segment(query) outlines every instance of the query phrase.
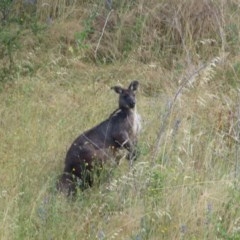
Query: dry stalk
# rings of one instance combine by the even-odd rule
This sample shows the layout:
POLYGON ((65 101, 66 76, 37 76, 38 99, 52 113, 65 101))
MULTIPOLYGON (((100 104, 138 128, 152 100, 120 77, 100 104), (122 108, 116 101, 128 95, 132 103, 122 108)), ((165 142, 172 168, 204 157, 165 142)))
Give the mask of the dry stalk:
POLYGON ((104 34, 107 23, 110 16, 113 11, 113 10, 114 9, 110 10, 108 14, 102 30, 101 35, 99 39, 95 50, 94 53, 95 60, 97 60, 97 52, 100 45, 101 39, 102 41, 103 34, 104 34))
POLYGON ((236 153, 235 162, 235 172, 234 170, 235 179, 238 179, 239 171, 239 152, 240 136, 240 101, 239 103, 240 99, 240 88, 238 91, 238 100, 237 113, 237 117, 236 132, 235 139, 234 139, 236 142, 235 147, 236 145, 235 149, 236 153))
POLYGON ((174 96, 172 101, 170 101, 167 112, 164 117, 163 120, 162 124, 159 128, 159 130, 157 136, 156 145, 155 145, 152 157, 152 162, 154 163, 156 160, 159 150, 163 134, 166 128, 166 127, 169 117, 173 111, 174 105, 178 97, 186 86, 188 85, 188 83, 193 81, 193 80, 199 73, 200 72, 205 69, 210 65, 208 64, 204 64, 202 65, 190 75, 190 77, 184 79, 183 83, 181 85, 176 92, 174 96))

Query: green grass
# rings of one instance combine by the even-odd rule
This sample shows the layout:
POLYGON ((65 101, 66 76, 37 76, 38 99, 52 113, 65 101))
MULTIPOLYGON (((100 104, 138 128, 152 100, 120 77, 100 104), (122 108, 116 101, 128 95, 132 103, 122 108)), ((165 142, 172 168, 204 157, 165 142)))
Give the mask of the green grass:
MULTIPOLYGON (((84 24, 89 13, 97 10, 100 15, 104 13, 103 9, 90 8, 82 2, 82 8, 77 8, 71 18, 62 19, 68 13, 61 10, 64 16, 55 20, 41 36, 41 42, 37 37, 30 34, 19 40, 21 48, 14 53, 16 71, 6 83, 1 83, 0 104, 0 239, 95 239, 99 240, 120 239, 138 240, 179 239, 240 239, 239 180, 239 57, 237 51, 239 43, 236 29, 240 29, 233 1, 223 8, 223 0, 215 11, 217 18, 210 17, 211 27, 203 27, 193 35, 191 14, 184 17, 186 12, 192 9, 194 4, 187 6, 184 0, 180 5, 169 4, 165 1, 158 2, 156 9, 149 8, 155 1, 149 1, 142 9, 139 1, 133 2, 127 6, 116 5, 120 20, 119 28, 113 30, 106 28, 99 49, 99 54, 111 52, 112 63, 96 63, 89 58, 90 48, 77 49, 74 40, 77 34, 85 31, 84 24), (139 139, 140 156, 131 169, 126 159, 122 159, 119 166, 106 165, 98 182, 93 187, 83 192, 79 191, 75 200, 68 199, 55 191, 56 178, 62 173, 66 151, 74 139, 83 131, 92 127, 107 117, 118 106, 118 97, 109 87, 119 84, 126 86, 133 79, 139 79, 140 88, 137 94, 138 110, 142 117, 142 129, 139 139), (165 25, 158 24, 162 21, 156 13, 159 8, 166 19, 172 19, 172 15, 177 8, 180 12, 175 23, 166 20, 165 25), (122 43, 133 33, 128 29, 131 24, 137 29, 136 46, 130 41, 128 47, 122 43), (178 42, 176 24, 183 23, 184 42, 178 42), (221 41, 213 30, 214 26, 226 33, 226 43, 221 41), (206 40, 207 36, 216 36, 216 41, 212 45, 206 40), (224 17, 226 26, 221 25, 220 17, 224 17), (25 71, 26 64, 31 65, 31 71, 25 71), (79 24, 78 13, 83 15, 79 24), (108 45, 107 39, 115 39, 108 45), (234 26, 234 31, 230 31, 229 26, 234 26), (140 9, 145 15, 141 19, 140 9), (121 32, 127 32, 121 39, 121 32)), ((100 38, 94 18, 91 27, 95 34, 84 37, 83 43, 95 49, 95 44, 100 38)), ((42 21, 46 13, 42 10, 38 12, 42 21)), ((198 12, 202 13, 203 6, 198 2, 198 12)), ((0 62, 8 61, 7 55, 0 62)), ((67 8, 72 13, 73 5, 67 8)), ((207 4, 210 9, 216 5, 207 4)))
MULTIPOLYGON (((236 151, 238 145, 224 133, 229 129, 228 108, 235 105, 234 101, 229 99, 227 93, 214 83, 215 79, 195 89, 191 88, 178 99, 165 125, 160 147, 157 151, 157 157, 153 159, 158 128, 161 126, 163 117, 168 109, 166 105, 175 90, 164 82, 166 75, 155 80, 153 92, 162 85, 162 94, 149 95, 144 88, 151 83, 151 73, 158 77, 161 69, 144 68, 128 65, 120 65, 100 68, 91 67, 92 71, 86 70, 79 70, 67 77, 61 75, 45 79, 40 72, 38 77, 17 79, 12 87, 1 93, 1 157, 1 227, 1 239, 153 239, 212 239, 217 236, 224 239, 238 239, 239 235, 235 222, 239 220, 238 201, 238 172, 233 174, 237 159, 236 151), (75 202, 57 194, 55 188, 56 179, 63 169, 63 161, 67 149, 75 137, 85 129, 90 128, 109 115, 117 105, 117 95, 109 88, 119 80, 124 85, 140 73, 145 77, 140 78, 141 87, 138 96, 138 109, 143 119, 143 128, 139 143, 142 154, 135 164, 133 169, 129 170, 127 161, 123 160, 118 168, 107 166, 107 177, 103 182, 84 192, 80 192, 75 202), (103 81, 95 81, 100 73, 103 81), (118 70, 118 79, 112 77, 118 70), (181 121, 176 128, 176 120, 181 121), (221 120, 218 113, 223 113, 221 120), (209 96, 213 91, 215 96, 209 96)), ((51 71, 46 68, 43 74, 55 74, 51 71)))

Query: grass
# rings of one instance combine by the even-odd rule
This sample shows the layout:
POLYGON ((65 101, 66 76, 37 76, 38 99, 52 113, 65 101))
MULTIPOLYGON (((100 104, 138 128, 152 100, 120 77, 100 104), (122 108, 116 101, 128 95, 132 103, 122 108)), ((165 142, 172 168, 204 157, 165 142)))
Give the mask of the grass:
MULTIPOLYGON (((238 34, 239 24, 234 8, 236 1, 232 1, 223 7, 224 0, 215 11, 215 18, 208 17, 210 28, 202 26, 196 35, 191 35, 192 28, 190 24, 195 15, 183 15, 188 11, 185 0, 176 6, 180 13, 174 24, 182 22, 184 41, 177 42, 176 28, 167 21, 161 25, 156 13, 158 8, 164 13, 165 19, 170 19, 175 10, 166 1, 158 2, 157 7, 151 10, 152 0, 142 6, 144 17, 138 16, 136 9, 141 9, 140 1, 131 1, 130 6, 120 5, 113 1, 118 11, 121 23, 117 29, 106 27, 97 52, 99 59, 89 57, 95 49, 102 32, 97 30, 96 22, 86 20, 89 13, 96 11, 98 17, 105 13, 102 6, 90 8, 83 0, 79 11, 83 14, 80 22, 77 5, 71 19, 66 11, 61 10, 62 15, 43 31, 41 37, 35 34, 22 36, 20 50, 14 53, 15 72, 12 80, 1 84, 0 101, 0 162, 0 239, 129 239, 133 240, 162 239, 240 239, 239 179, 239 57, 236 50, 239 44, 238 34), (101 181, 92 188, 79 193, 75 201, 67 199, 56 192, 55 187, 57 176, 62 173, 65 154, 72 141, 83 131, 95 125, 106 118, 117 106, 117 95, 109 88, 117 84, 128 85, 132 79, 139 79, 140 89, 137 94, 138 110, 143 120, 143 127, 139 140, 140 156, 131 170, 126 160, 122 159, 119 166, 109 165, 104 168, 101 181), (133 33, 128 28, 132 24, 137 32, 135 45, 128 41, 129 47, 122 43, 133 33), (78 48, 74 33, 84 32, 84 48, 78 48), (212 28, 218 28, 220 23, 223 35, 216 35, 212 28), (102 61, 101 57, 110 52, 111 61, 102 61), (157 40, 162 52, 159 59, 159 48, 154 48, 157 40), (110 44, 106 46, 106 40, 118 36, 110 44), (167 42, 176 45, 170 51, 167 42), (207 41, 207 37, 217 40, 213 44, 211 40, 207 41), (31 71, 25 68, 26 64, 31 65, 31 71), (121 31, 128 34, 121 38, 121 31), (224 17, 223 26, 219 16, 224 17), (160 32, 165 34, 159 39, 160 32), (151 18, 146 18, 151 11, 151 18), (157 38, 150 42, 152 36, 157 38)), ((202 14, 205 7, 211 8, 212 4, 200 5, 197 12, 202 14)), ((46 12, 38 8, 40 20, 44 19, 46 12)), ((112 14, 109 20, 114 25, 115 18, 112 14)), ((73 6, 66 7, 72 14, 73 6)), ((0 61, 9 61, 7 56, 0 61)), ((187 7, 193 8, 194 2, 187 7)))
MULTIPOLYGON (((74 77, 65 79, 65 74, 48 79, 37 77, 16 80, 14 86, 1 93, 1 157, 2 161, 1 174, 1 198, 2 218, 1 239, 49 239, 76 239, 80 238, 87 239, 155 239, 183 238, 208 239, 225 234, 235 236, 234 223, 239 217, 239 212, 228 212, 225 205, 231 204, 229 208, 235 208, 239 197, 237 193, 238 178, 234 178, 235 154, 235 142, 224 135, 224 128, 228 129, 228 107, 234 104, 214 81, 195 89, 193 88, 183 94, 179 99, 170 115, 156 159, 152 163, 152 154, 154 150, 159 124, 165 113, 167 103, 172 96, 164 78, 160 78, 156 85, 164 87, 161 93, 151 98, 144 87, 151 83, 151 78, 140 79, 142 85, 138 97, 138 108, 144 120, 140 143, 142 154, 131 171, 124 160, 118 169, 113 168, 107 182, 81 193, 74 203, 56 194, 54 189, 56 177, 62 172, 64 155, 71 141, 82 131, 94 125, 106 117, 117 106, 117 97, 109 88, 117 82, 112 76, 117 71, 121 83, 125 84, 141 72, 144 77, 153 74, 151 68, 137 68, 130 65, 120 65, 100 68, 92 67, 92 71, 79 71, 80 78, 74 77), (101 74, 106 81, 92 81, 101 74), (230 223, 222 219, 225 215, 232 219, 230 223), (176 128, 176 120, 181 122, 176 128), (215 91, 215 96, 208 95, 215 91), (218 106, 225 101, 225 106, 218 106), (219 113, 224 115, 219 120, 219 113)), ((159 75, 159 70, 154 70, 154 74, 159 75)))

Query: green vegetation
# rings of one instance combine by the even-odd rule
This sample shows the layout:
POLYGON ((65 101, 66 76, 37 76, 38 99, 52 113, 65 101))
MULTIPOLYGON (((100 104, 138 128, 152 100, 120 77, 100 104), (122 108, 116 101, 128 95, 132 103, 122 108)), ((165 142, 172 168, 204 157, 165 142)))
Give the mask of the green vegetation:
POLYGON ((61 0, 15 1, 5 0, 0 2, 0 164, 0 239, 95 239, 99 240, 120 239, 138 240, 177 239, 240 239, 240 180, 240 145, 240 100, 239 89, 240 59, 239 55, 240 37, 239 1, 235 0, 213 0, 209 1, 187 0, 151 0, 111 1, 92 1, 61 0), (109 88, 117 83, 127 85, 132 79, 138 79, 141 85, 137 96, 139 113, 143 116, 143 126, 139 141, 140 156, 131 169, 124 157, 117 168, 114 164, 107 164, 94 187, 78 194, 77 199, 73 201, 57 193, 55 189, 56 179, 63 169, 63 163, 66 152, 75 137, 83 131, 95 125, 108 116, 117 107, 117 95, 109 88))

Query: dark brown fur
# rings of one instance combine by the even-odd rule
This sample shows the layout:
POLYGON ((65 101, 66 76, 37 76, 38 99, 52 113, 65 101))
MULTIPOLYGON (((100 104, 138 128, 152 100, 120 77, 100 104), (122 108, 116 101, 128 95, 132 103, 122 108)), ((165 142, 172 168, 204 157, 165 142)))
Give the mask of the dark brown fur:
POLYGON ((89 186, 92 186, 92 182, 91 173, 94 166, 99 165, 101 166, 105 161, 114 156, 116 150, 123 148, 127 149, 129 153, 127 157, 131 160, 136 157, 137 134, 139 126, 138 117, 135 107, 136 102, 135 97, 135 92, 138 87, 138 81, 133 81, 126 90, 118 86, 112 87, 119 96, 119 108, 112 113, 107 119, 96 126, 80 135, 72 144, 67 153, 65 161, 65 166, 63 174, 58 183, 58 189, 65 192, 68 195, 76 192, 76 186, 78 185, 83 189, 89 186))

